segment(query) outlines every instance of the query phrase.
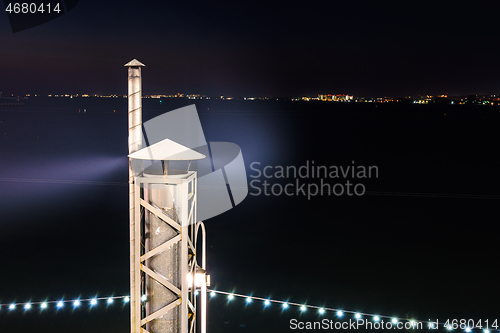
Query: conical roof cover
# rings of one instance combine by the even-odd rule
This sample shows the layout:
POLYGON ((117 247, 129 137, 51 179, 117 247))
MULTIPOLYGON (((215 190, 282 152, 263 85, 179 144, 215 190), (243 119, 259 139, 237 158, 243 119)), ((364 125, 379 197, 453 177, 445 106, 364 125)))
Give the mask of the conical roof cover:
POLYGON ((145 65, 140 62, 136 59, 134 59, 123 66, 128 67, 145 67, 145 65))
POLYGON ((205 158, 206 156, 188 148, 169 139, 165 139, 161 141, 133 153, 127 156, 133 159, 150 160, 196 160, 205 158))

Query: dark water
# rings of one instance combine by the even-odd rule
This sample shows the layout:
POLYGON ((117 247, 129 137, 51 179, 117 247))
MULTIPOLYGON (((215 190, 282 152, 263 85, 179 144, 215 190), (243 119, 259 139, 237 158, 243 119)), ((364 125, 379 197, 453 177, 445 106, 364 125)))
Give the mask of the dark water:
MULTIPOLYGON (((351 181, 365 184, 367 193, 362 196, 318 195, 309 199, 303 195, 255 196, 256 189, 235 209, 207 221, 209 249, 208 262, 213 288, 307 304, 420 319, 474 318, 495 319, 495 302, 500 295, 495 287, 499 271, 497 265, 499 163, 497 157, 498 131, 500 108, 488 106, 311 103, 275 101, 205 101, 144 99, 144 121, 181 106, 196 103, 207 141, 225 141, 237 143, 242 149, 249 180, 257 173, 249 167, 255 161, 262 166, 301 166, 307 163, 328 166, 378 166, 378 178, 351 181)), ((18 301, 117 295, 128 294, 127 135, 126 99, 83 98, 71 99, 32 98, 20 109, 0 109, 1 203, 0 248, 3 252, 0 303, 18 301), (12 181, 12 178, 66 180, 70 183, 12 181), (73 184, 79 181, 109 182, 105 185, 73 184)), ((8 314, 5 308, 0 310, 0 327, 26 333, 40 326, 63 332, 127 332, 129 311, 120 306, 105 308, 99 310, 66 310, 54 315, 54 311, 8 314)), ((235 299, 230 306, 220 294, 210 302, 209 328, 213 332, 288 332, 290 318, 298 318, 298 310, 264 309, 257 303, 245 306, 244 301, 235 299)), ((295 179, 269 179, 269 183, 285 185, 295 179)), ((315 320, 320 317, 310 311, 302 320, 315 320)), ((305 179, 304 184, 316 183, 319 179, 305 179)), ((343 181, 328 179, 331 184, 343 181)))

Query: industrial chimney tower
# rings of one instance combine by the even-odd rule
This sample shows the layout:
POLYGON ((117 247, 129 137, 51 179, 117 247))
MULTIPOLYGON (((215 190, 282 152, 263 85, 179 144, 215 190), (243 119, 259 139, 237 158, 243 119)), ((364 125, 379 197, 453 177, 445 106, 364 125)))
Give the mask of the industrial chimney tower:
POLYGON ((202 222, 197 222, 197 171, 189 171, 190 161, 206 158, 203 154, 197 152, 167 138, 147 147, 143 139, 142 124, 142 93, 141 68, 145 65, 134 59, 125 65, 128 69, 129 170, 130 238, 130 281, 131 333, 194 333, 197 328, 197 321, 200 321, 201 333, 206 333, 206 289, 207 285, 205 247, 205 228, 202 222), (198 266, 196 249, 198 232, 202 230, 202 265, 198 266), (201 310, 197 319, 196 290, 200 290, 201 310))

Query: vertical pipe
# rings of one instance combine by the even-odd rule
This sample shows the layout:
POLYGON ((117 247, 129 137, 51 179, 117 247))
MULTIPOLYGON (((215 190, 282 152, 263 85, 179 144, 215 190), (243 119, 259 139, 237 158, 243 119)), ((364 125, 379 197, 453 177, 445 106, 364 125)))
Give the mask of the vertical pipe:
POLYGON ((198 236, 199 230, 201 227, 202 237, 202 245, 201 243, 202 251, 202 262, 201 266, 205 271, 205 280, 201 287, 201 299, 200 306, 201 308, 199 313, 201 333, 207 333, 207 295, 206 274, 207 270, 206 263, 206 230, 203 222, 199 221, 196 225, 196 230, 195 232, 196 236, 195 243, 198 244, 197 238, 198 236))
POLYGON ((134 290, 134 326, 135 332, 140 333, 142 332, 140 323, 141 319, 141 294, 142 290, 141 285, 141 266, 140 262, 141 250, 141 220, 140 197, 140 184, 135 183, 134 186, 135 193, 134 194, 134 206, 136 207, 134 217, 135 215, 135 225, 134 258, 134 266, 133 270, 134 276, 134 283, 135 281, 134 290))
MULTIPOLYGON (((188 282, 187 278, 188 270, 188 240, 189 234, 188 207, 188 182, 181 183, 182 190, 181 205, 183 208, 181 212, 181 256, 181 293, 182 305, 181 312, 181 332, 185 333, 189 332, 188 319, 188 282)), ((193 276, 193 284, 194 286, 195 276, 193 276)), ((195 272, 195 266, 192 271, 195 272)), ((193 287, 192 293, 194 293, 194 289, 193 287)))
MULTIPOLYGON (((144 221, 144 239, 145 253, 149 252, 151 248, 150 233, 150 213, 145 210, 144 221)), ((149 184, 144 184, 144 199, 146 202, 150 202, 150 188, 149 184)), ((150 290, 150 279, 146 277, 144 282, 145 284, 145 295, 151 295, 150 290)), ((145 305, 145 311, 147 317, 151 312, 151 303, 149 300, 145 305)), ((146 259, 144 263, 147 268, 151 267, 150 259, 146 259)), ((146 325, 146 331, 151 332, 151 324, 149 321, 146 325)))
MULTIPOLYGON (((146 66, 135 59, 125 65, 128 69, 128 146, 130 154, 142 148, 142 90, 141 67, 146 66)), ((130 235, 130 287, 131 333, 138 333, 137 328, 141 318, 137 318, 136 309, 140 301, 136 296, 137 288, 140 288, 140 281, 136 281, 136 242, 140 242, 140 238, 137 237, 136 230, 136 222, 141 223, 135 219, 135 198, 134 194, 135 190, 134 176, 129 158, 129 195, 130 235)))
POLYGON ((201 333, 207 333, 207 296, 206 273, 207 269, 206 264, 206 231, 203 223, 202 222, 203 230, 202 228, 203 233, 202 244, 202 254, 203 258, 202 263, 202 267, 205 271, 205 280, 202 285, 201 290, 201 314, 200 318, 201 322, 201 333))

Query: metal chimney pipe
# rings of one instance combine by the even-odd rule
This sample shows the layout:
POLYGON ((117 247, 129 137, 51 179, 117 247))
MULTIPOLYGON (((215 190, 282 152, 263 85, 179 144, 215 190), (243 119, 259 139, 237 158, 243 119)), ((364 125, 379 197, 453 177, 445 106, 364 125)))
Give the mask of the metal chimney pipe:
MULTIPOLYGON (((124 65, 128 68, 128 140, 129 154, 142 149, 142 88, 141 67, 146 66, 135 59, 124 65)), ((135 223, 141 223, 135 220, 134 187, 134 175, 132 170, 130 158, 129 159, 129 202, 130 224, 130 296, 131 322, 131 332, 136 333, 137 322, 142 318, 136 318, 136 308, 140 306, 141 300, 137 298, 136 281, 137 275, 135 264, 135 242, 141 242, 135 239, 135 223)))

